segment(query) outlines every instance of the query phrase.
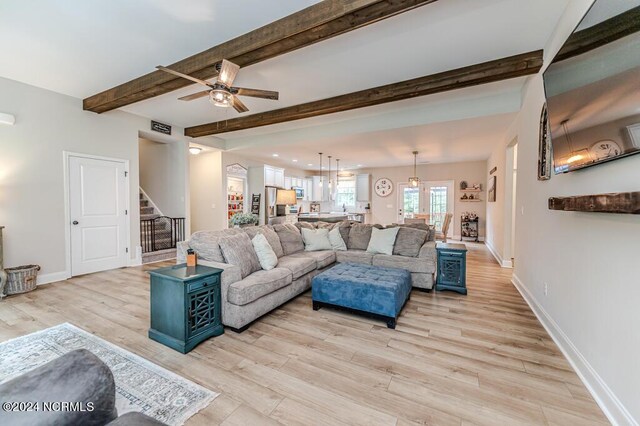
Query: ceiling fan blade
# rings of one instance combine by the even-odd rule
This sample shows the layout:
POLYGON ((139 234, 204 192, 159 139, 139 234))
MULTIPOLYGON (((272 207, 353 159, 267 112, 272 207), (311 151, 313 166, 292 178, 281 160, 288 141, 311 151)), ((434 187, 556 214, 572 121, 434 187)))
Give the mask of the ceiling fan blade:
POLYGON ((241 102, 237 96, 232 96, 232 105, 237 112, 242 113, 249 111, 245 104, 241 102))
POLYGON ((159 70, 187 79, 196 83, 198 83, 204 85, 208 87, 211 87, 209 83, 205 81, 179 72, 166 67, 160 66, 155 67, 159 70))
POLYGON ((228 87, 231 87, 234 80, 240 68, 241 67, 227 60, 223 59, 217 81, 222 84, 228 87))
POLYGON ((276 91, 272 91, 256 89, 245 88, 237 87, 233 87, 232 90, 235 94, 243 96, 248 96, 252 97, 268 99, 273 100, 279 100, 279 93, 276 91))
POLYGON ((178 98, 178 100, 187 101, 189 101, 197 99, 203 97, 208 96, 210 90, 205 90, 200 92, 199 92, 188 95, 178 98))

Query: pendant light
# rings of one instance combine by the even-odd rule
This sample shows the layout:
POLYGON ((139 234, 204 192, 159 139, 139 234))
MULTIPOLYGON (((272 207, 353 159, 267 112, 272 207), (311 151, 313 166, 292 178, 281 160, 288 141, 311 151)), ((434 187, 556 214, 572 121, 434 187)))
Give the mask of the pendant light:
POLYGON ((340 159, 336 159, 336 185, 335 183, 336 191, 339 185, 339 171, 340 173, 339 164, 340 159))
POLYGON ((331 172, 331 160, 332 156, 330 154, 328 157, 328 185, 329 193, 331 194, 333 183, 331 172))
POLYGON ((409 178, 409 183, 411 187, 418 187, 420 183, 420 179, 417 176, 416 165, 417 167, 417 157, 418 151, 413 151, 414 159, 414 163, 413 176, 409 178))
POLYGON ((321 188, 323 185, 323 181, 322 162, 322 157, 323 153, 321 151, 319 154, 320 159, 319 164, 319 170, 320 174, 319 185, 321 188))
POLYGON ((571 140, 568 130, 567 124, 569 120, 565 120, 561 122, 561 123, 565 137, 569 147, 570 153, 566 160, 566 164, 571 164, 582 160, 588 157, 588 152, 585 148, 574 152, 571 140))

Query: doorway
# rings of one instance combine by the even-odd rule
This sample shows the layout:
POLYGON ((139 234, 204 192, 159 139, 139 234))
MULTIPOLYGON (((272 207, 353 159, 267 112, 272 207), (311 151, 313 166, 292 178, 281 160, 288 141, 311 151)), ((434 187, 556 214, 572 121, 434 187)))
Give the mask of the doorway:
MULTIPOLYGON (((406 218, 425 217, 426 222, 435 226, 437 232, 441 232, 446 213, 454 213, 454 181, 428 181, 420 183, 416 188, 407 183, 400 183, 398 191, 398 222, 403 223, 406 218)), ((450 226, 447 233, 448 238, 453 236, 453 227, 450 226)))
POLYGON ((68 182, 68 198, 70 265, 71 276, 79 275, 128 266, 129 227, 128 204, 128 162, 124 160, 112 159, 65 153, 65 159, 68 182))
POLYGON ((506 147, 505 185, 505 206, 504 215, 505 219, 504 240, 504 254, 502 267, 513 267, 515 263, 515 241, 516 211, 517 166, 518 144, 517 137, 506 147))

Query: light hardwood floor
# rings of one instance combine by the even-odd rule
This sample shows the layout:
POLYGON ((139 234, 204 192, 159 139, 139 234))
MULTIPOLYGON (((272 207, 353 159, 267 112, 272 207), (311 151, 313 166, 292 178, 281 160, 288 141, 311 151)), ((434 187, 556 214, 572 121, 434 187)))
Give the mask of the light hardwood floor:
POLYGON ((510 270, 499 267, 482 244, 468 244, 468 297, 449 292, 425 293, 414 291, 400 318, 396 330, 388 330, 383 323, 327 309, 313 312, 308 292, 259 320, 241 335, 230 332, 202 344, 185 356, 146 338, 149 321, 149 286, 146 271, 169 263, 164 263, 92 274, 41 287, 37 291, 0 301, 0 341, 67 321, 221 394, 211 405, 190 419, 187 425, 257 425, 262 424, 327 425, 354 424, 385 425, 441 424, 462 425, 528 424, 583 425, 608 423, 601 411, 510 281, 510 270))

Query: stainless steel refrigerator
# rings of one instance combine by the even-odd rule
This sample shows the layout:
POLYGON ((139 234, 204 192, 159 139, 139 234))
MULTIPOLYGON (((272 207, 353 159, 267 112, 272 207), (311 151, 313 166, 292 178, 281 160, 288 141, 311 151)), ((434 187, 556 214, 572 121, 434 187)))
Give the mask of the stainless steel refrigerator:
POLYGON ((265 224, 271 224, 270 220, 277 216, 277 207, 276 203, 277 193, 277 188, 268 186, 265 189, 265 224))

